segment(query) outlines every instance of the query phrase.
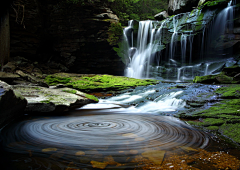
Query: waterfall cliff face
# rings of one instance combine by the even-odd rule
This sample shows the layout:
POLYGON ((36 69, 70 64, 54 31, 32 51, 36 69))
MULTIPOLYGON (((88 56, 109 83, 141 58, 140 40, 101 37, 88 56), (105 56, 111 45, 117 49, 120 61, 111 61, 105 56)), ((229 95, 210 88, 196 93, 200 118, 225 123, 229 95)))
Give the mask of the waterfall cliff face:
MULTIPOLYGON (((168 79, 180 81, 189 80, 193 79, 196 76, 200 76, 214 73, 220 71, 220 68, 227 63, 232 62, 231 57, 233 57, 232 49, 227 46, 230 45, 226 43, 226 39, 231 39, 231 34, 233 33, 234 23, 234 1, 230 1, 227 7, 220 11, 217 9, 208 9, 203 11, 202 9, 195 9, 191 12, 183 13, 173 16, 162 21, 139 21, 138 34, 133 34, 134 28, 130 25, 124 30, 125 34, 125 42, 128 43, 128 56, 129 62, 125 71, 125 75, 129 77, 140 78, 148 78, 152 77, 162 79, 168 79), (128 31, 130 27, 132 31, 128 31), (133 44, 137 39, 137 43, 133 44)), ((130 21, 131 24, 137 21, 130 21)))

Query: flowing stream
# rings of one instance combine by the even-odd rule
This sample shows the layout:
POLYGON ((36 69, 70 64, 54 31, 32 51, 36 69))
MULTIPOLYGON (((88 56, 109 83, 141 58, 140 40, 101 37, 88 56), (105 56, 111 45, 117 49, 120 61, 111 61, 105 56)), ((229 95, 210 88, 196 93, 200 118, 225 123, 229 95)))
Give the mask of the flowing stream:
MULTIPOLYGON (((240 157, 237 149, 211 134, 196 129, 187 124, 183 121, 173 116, 182 111, 191 110, 191 102, 196 101, 196 96, 202 94, 210 94, 219 86, 213 85, 205 85, 185 83, 158 83, 160 84, 144 87, 139 87, 125 91, 125 92, 116 96, 100 100, 98 104, 90 104, 62 115, 54 116, 25 116, 21 119, 13 122, 1 130, 1 153, 5 155, 1 162, 1 166, 7 169, 21 170, 34 169, 64 170, 69 169, 82 169, 86 170, 99 169, 170 169, 174 167, 177 169, 190 169, 194 168, 203 169, 221 169, 221 167, 231 161, 234 166, 239 166, 237 161, 240 157), (215 162, 222 160, 222 163, 216 165, 215 162)), ((215 101, 214 95, 207 99, 215 101)), ((204 107, 208 107, 206 102, 204 107)))

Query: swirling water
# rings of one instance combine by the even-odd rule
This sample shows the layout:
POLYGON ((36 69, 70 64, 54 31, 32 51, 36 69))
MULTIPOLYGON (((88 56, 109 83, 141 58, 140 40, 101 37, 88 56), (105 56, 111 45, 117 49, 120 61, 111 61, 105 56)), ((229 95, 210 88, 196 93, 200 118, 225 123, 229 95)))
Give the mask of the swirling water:
MULTIPOLYGON (((191 164, 187 165, 188 160, 195 158, 197 154, 203 153, 212 156, 206 149, 216 151, 216 140, 213 140, 214 136, 195 129, 184 122, 171 116, 163 116, 173 114, 180 110, 185 109, 186 103, 186 97, 193 96, 201 91, 210 92, 214 90, 218 86, 209 86, 199 85, 195 87, 190 87, 189 84, 179 85, 177 89, 175 84, 160 84, 155 86, 139 87, 135 89, 108 99, 101 99, 99 104, 89 105, 61 116, 36 117, 32 116, 27 116, 10 124, 1 130, 1 144, 5 159, 3 163, 7 163, 7 169, 54 169, 75 169, 135 169, 171 169, 173 165, 177 169, 187 169, 194 168, 191 164), (177 165, 170 160, 180 160, 177 165)), ((218 144, 217 148, 223 150, 223 146, 218 144)), ((196 160, 203 161, 203 160, 196 158, 196 160)), ((217 152, 212 153, 217 155, 217 152)))

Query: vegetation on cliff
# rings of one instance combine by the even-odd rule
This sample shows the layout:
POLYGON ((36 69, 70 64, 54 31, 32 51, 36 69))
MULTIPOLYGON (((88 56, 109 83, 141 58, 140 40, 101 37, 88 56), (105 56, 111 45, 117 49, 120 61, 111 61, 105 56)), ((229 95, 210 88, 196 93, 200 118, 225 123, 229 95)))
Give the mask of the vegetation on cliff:
MULTIPOLYGON (((109 0, 107 1, 103 1, 104 4, 110 7, 113 12, 120 18, 120 22, 126 25, 128 20, 139 20, 154 19, 154 15, 163 11, 163 10, 167 10, 168 6, 168 0, 109 0)), ((68 3, 84 5, 89 4, 93 4, 101 1, 99 0, 64 0, 68 3)))
POLYGON ((168 0, 108 0, 112 2, 110 2, 110 6, 114 13, 116 13, 122 23, 127 24, 127 21, 130 20, 139 20, 154 19, 154 15, 168 9, 168 0))

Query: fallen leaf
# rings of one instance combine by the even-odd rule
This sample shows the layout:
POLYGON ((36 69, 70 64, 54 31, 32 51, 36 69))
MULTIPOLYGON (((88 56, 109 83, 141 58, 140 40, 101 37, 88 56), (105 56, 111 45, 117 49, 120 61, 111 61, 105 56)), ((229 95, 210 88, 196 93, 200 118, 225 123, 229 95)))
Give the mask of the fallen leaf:
POLYGON ((184 146, 180 147, 180 148, 186 151, 196 151, 194 152, 199 151, 195 149, 190 147, 184 146))
POLYGON ((165 152, 166 151, 153 150, 149 150, 147 151, 142 153, 142 156, 147 158, 151 161, 158 165, 160 165, 162 162, 164 158, 165 152))
POLYGON ((41 152, 46 152, 57 151, 57 148, 46 148, 41 150, 43 151, 41 152))
POLYGON ((108 164, 104 162, 91 161, 92 167, 94 168, 105 169, 105 168, 108 164))

